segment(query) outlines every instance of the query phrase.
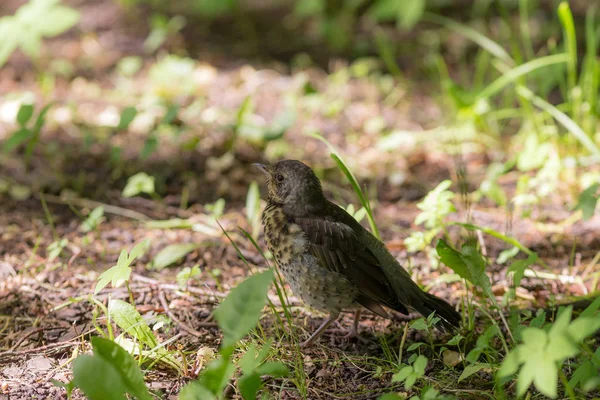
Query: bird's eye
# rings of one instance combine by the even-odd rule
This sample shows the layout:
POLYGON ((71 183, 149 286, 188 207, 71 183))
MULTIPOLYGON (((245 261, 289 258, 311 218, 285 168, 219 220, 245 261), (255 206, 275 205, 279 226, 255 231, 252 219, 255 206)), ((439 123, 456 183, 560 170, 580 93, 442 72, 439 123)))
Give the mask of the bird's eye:
POLYGON ((277 174, 275 177, 276 181, 280 183, 283 182, 284 178, 284 176, 280 174, 277 174))

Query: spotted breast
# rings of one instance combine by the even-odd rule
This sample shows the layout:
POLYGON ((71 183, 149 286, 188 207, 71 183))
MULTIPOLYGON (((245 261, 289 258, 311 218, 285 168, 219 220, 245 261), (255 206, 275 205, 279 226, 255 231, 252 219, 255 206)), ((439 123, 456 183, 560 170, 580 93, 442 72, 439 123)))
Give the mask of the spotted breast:
POLYGON ((262 218, 267 246, 278 266, 295 295, 299 297, 310 306, 321 311, 337 314, 343 309, 355 306, 355 300, 359 294, 357 288, 343 275, 337 272, 329 270, 320 265, 317 259, 309 251, 310 244, 301 228, 287 217, 281 207, 274 203, 269 203, 263 212, 262 218))

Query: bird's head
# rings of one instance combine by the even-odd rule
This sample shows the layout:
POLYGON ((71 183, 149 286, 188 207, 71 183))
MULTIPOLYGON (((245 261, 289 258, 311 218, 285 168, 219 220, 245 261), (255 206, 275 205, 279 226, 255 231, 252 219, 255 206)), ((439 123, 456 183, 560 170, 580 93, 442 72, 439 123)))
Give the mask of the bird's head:
POLYGON ((296 214, 300 214, 321 206, 324 201, 324 198, 320 181, 309 167, 301 162, 296 160, 283 160, 271 165, 257 164, 253 164, 258 168, 267 176, 268 197, 269 201, 282 205, 289 211, 296 214))

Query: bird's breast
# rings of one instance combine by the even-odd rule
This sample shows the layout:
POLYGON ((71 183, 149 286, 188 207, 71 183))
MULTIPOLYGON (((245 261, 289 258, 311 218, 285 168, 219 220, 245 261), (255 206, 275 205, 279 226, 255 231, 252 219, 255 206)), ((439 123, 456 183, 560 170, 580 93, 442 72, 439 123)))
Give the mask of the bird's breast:
POLYGON ((300 227, 296 224, 289 222, 282 209, 273 205, 268 205, 262 215, 262 220, 265 233, 265 238, 269 251, 272 253, 278 264, 283 265, 287 265, 305 253, 308 247, 308 242, 304 233, 300 227))

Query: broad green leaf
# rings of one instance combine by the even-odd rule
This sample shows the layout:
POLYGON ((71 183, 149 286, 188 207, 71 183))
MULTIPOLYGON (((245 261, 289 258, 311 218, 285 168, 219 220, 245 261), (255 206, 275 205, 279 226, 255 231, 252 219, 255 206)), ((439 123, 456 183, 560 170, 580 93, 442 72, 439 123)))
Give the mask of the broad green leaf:
POLYGON ((116 299, 111 299, 108 308, 110 316, 123 331, 132 336, 138 341, 152 349, 158 347, 159 343, 157 339, 152 332, 145 321, 133 306, 126 302, 116 299))
POLYGON ((132 250, 127 258, 128 265, 136 259, 142 256, 147 250, 150 244, 150 240, 144 240, 137 244, 136 244, 132 250))
POLYGON ((30 129, 26 128, 21 128, 16 131, 4 142, 3 146, 3 150, 6 154, 11 151, 20 145, 28 141, 33 137, 33 133, 30 129))
POLYGON ((600 198, 600 194, 598 194, 598 190, 600 187, 600 182, 592 185, 587 188, 580 194, 578 202, 576 209, 582 210, 582 215, 584 220, 589 220, 593 215, 595 211, 598 200, 600 198))
POLYGON ((261 365, 256 368, 256 372, 260 375, 268 375, 274 377, 283 377, 288 375, 289 371, 287 366, 281 362, 268 362, 261 365))
POLYGON ((76 386, 81 389, 89 400, 104 400, 108 399, 115 400, 127 400, 125 395, 127 388, 120 375, 112 364, 108 361, 102 358, 84 354, 77 357, 73 362, 73 381, 76 386))
POLYGON ((421 376, 424 374, 426 366, 427 366, 428 360, 425 356, 421 355, 419 355, 415 361, 413 365, 413 368, 415 373, 420 375, 421 376))
POLYGON ((580 317, 592 317, 597 314, 599 309, 600 309, 600 296, 598 296, 580 315, 580 317))
POLYGON ((583 317, 581 316, 572 322, 571 322, 567 329, 569 334, 574 341, 578 343, 597 332, 600 328, 600 318, 596 317, 583 317))
MULTIPOLYGON (((372 18, 376 21, 392 21, 396 20, 404 5, 402 2, 395 0, 376 0, 373 4, 368 11, 368 16, 372 18)), ((408 3, 412 0, 407 0, 408 3)))
POLYGON ((530 386, 534 379, 536 373, 538 369, 538 364, 546 361, 539 353, 530 355, 527 362, 523 365, 517 379, 517 392, 518 396, 523 396, 530 386))
POLYGON ((124 197, 132 197, 137 195, 141 193, 151 194, 155 193, 155 179, 144 172, 141 172, 134 175, 129 178, 125 187, 123 190, 122 195, 124 197))
POLYGON ((122 110, 120 118, 120 121, 117 127, 118 130, 126 130, 134 119, 137 114, 137 110, 136 107, 130 106, 122 110))
POLYGON ((251 329, 255 327, 259 320, 267 299, 267 292, 273 280, 273 270, 268 270, 264 272, 250 277, 231 290, 229 294, 214 312, 215 317, 224 334, 223 345, 227 347, 233 344, 244 337, 251 329))
POLYGON ((235 364, 232 363, 230 359, 232 347, 228 347, 220 350, 220 357, 210 362, 202 372, 198 379, 199 383, 211 392, 215 394, 221 394, 229 382, 235 371, 235 364))
POLYGON ((485 363, 477 363, 475 364, 467 365, 459 377, 457 381, 457 383, 458 383, 476 373, 482 369, 486 368, 490 368, 490 365, 485 363))
POLYGON ((65 32, 75 25, 79 21, 80 17, 79 12, 71 8, 59 5, 55 5, 49 10, 45 14, 44 18, 39 18, 36 22, 35 30, 43 36, 50 37, 56 36, 65 32))
POLYGON ((534 378, 534 384, 539 391, 547 396, 554 399, 557 395, 557 375, 558 371, 555 362, 543 362, 537 365, 537 369, 534 378))
POLYGON ((19 109, 17 116, 17 121, 22 127, 30 120, 33 115, 34 110, 34 106, 31 104, 22 104, 20 108, 19 109))
POLYGON ((256 373, 251 373, 242 376, 238 381, 238 386, 242 395, 243 399, 248 400, 252 400, 256 399, 256 394, 262 384, 260 376, 256 373))
POLYGON ((182 388, 178 395, 177 400, 215 400, 218 398, 211 391, 196 381, 191 381, 182 388))
POLYGON ((98 282, 93 293, 96 294, 103 289, 110 283, 115 288, 120 286, 127 281, 128 281, 131 273, 131 267, 124 265, 115 265, 102 273, 98 279, 98 282))
POLYGON ((114 368, 120 376, 122 381, 127 389, 128 393, 133 395, 139 400, 153 400, 145 384, 141 371, 134 358, 120 346, 114 342, 110 340, 98 337, 92 337, 91 341, 93 348, 94 356, 99 356, 112 364, 114 368))
POLYGON ((80 230, 83 232, 89 232, 95 229, 102 222, 104 214, 104 206, 98 206, 89 213, 87 218, 81 225, 80 230))
POLYGON ((402 382, 408 378, 413 372, 413 367, 411 366, 405 366, 392 376, 392 382, 402 382))
POLYGON ((397 26, 401 27, 405 29, 411 29, 420 21, 423 16, 425 9, 426 4, 426 0, 405 0, 399 8, 396 21, 397 21, 397 26))
POLYGON ((147 137, 144 143, 144 147, 140 153, 140 158, 144 160, 145 159, 149 157, 155 151, 158 146, 158 141, 157 137, 153 134, 151 134, 151 135, 147 137))
POLYGON ((511 376, 515 374, 518 370, 520 364, 519 359, 520 361, 519 348, 515 348, 508 353, 504 359, 500 368, 498 372, 498 377, 502 378, 511 376))
POLYGON ((191 243, 185 244, 175 244, 169 245, 161 250, 155 257, 152 263, 153 269, 160 270, 174 263, 182 258, 199 247, 199 245, 191 243))
POLYGON ((488 296, 491 292, 491 284, 489 278, 485 273, 485 261, 474 246, 470 244, 465 244, 461 252, 459 252, 450 247, 446 242, 440 239, 437 244, 436 250, 442 262, 463 278, 485 291, 488 296))
POLYGON ((518 287, 524 275, 525 270, 531 265, 535 263, 538 259, 537 254, 533 253, 534 254, 529 255, 527 259, 519 260, 516 261, 511 264, 507 271, 514 273, 513 278, 513 283, 514 287, 518 287))

